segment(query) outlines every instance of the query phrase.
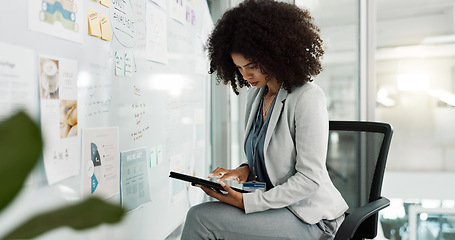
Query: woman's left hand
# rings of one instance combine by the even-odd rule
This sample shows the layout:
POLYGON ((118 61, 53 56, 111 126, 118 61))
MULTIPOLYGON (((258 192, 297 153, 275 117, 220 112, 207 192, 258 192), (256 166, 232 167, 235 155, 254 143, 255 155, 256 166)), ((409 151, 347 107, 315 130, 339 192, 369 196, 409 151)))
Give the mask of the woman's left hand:
POLYGON ((243 194, 234 190, 227 184, 223 182, 220 182, 220 183, 224 189, 227 193, 228 194, 224 194, 216 190, 200 185, 199 186, 207 195, 214 198, 219 200, 220 201, 242 209, 244 209, 243 198, 243 194))

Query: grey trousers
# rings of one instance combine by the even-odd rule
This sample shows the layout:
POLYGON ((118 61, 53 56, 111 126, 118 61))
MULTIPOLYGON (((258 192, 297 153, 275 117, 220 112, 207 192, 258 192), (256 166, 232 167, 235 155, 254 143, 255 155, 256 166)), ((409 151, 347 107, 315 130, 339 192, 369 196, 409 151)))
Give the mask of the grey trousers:
POLYGON ((255 213, 245 214, 243 210, 237 208, 230 205, 219 202, 207 202, 192 207, 188 212, 181 238, 183 240, 213 239, 221 239, 228 240, 233 239, 238 240, 245 239, 249 240, 282 239, 319 240, 333 239, 338 228, 344 219, 344 215, 334 220, 322 220, 316 224, 308 224, 302 221, 286 208, 280 209, 274 209, 255 213))

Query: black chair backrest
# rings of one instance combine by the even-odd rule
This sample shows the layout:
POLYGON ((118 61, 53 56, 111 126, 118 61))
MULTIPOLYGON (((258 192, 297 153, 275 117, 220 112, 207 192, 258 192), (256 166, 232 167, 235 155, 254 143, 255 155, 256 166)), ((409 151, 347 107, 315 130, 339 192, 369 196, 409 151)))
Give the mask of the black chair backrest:
MULTIPOLYGON (((329 127, 330 131, 329 142, 329 149, 327 157, 327 167, 332 180, 343 196, 348 203, 349 207, 348 213, 365 204, 371 202, 380 198, 387 157, 392 137, 393 131, 391 125, 386 123, 359 121, 330 121, 329 127)), ((358 227, 353 239, 361 239, 365 238, 372 239, 377 235, 378 215, 377 213, 367 219, 358 227)))

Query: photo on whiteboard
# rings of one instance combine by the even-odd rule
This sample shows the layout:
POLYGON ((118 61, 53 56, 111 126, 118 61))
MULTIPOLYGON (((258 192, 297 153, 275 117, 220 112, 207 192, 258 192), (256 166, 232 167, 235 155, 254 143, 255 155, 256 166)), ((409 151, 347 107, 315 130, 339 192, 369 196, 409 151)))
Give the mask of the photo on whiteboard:
POLYGON ((72 1, 74 0, 43 0, 41 6, 41 10, 39 14, 40 21, 46 22, 50 24, 54 24, 56 22, 60 22, 62 26, 66 29, 73 30, 71 31, 78 32, 79 30, 79 26, 76 22, 77 4, 72 1))
POLYGON ((56 37, 79 43, 83 43, 84 31, 81 31, 80 27, 86 24, 87 17, 84 18, 85 12, 80 9, 85 9, 84 0, 28 0, 28 25, 29 29, 35 31, 47 34, 56 37))
POLYGON ((78 131, 78 127, 77 122, 78 124, 77 113, 77 100, 61 100, 59 105, 60 109, 60 138, 74 137, 77 136, 78 131))
POLYGON ((42 58, 40 60, 40 91, 42 99, 59 99, 59 61, 54 59, 42 58))

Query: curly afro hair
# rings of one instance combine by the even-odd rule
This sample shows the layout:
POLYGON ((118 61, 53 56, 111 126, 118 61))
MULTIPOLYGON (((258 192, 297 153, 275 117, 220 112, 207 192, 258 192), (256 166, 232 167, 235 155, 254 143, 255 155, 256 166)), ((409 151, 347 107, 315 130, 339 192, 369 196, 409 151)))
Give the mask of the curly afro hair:
POLYGON ((238 95, 238 87, 250 86, 235 66, 231 57, 231 53, 239 53, 251 62, 258 64, 263 72, 269 76, 273 75, 277 80, 290 93, 293 87, 300 86, 312 80, 312 76, 319 74, 322 70, 320 59, 324 53, 322 46, 323 42, 319 34, 319 29, 314 23, 309 11, 303 10, 292 4, 270 0, 246 0, 234 8, 227 11, 217 23, 207 42, 207 46, 210 62, 210 74, 216 73, 218 82, 223 81, 224 85, 230 84, 234 92, 238 95))

